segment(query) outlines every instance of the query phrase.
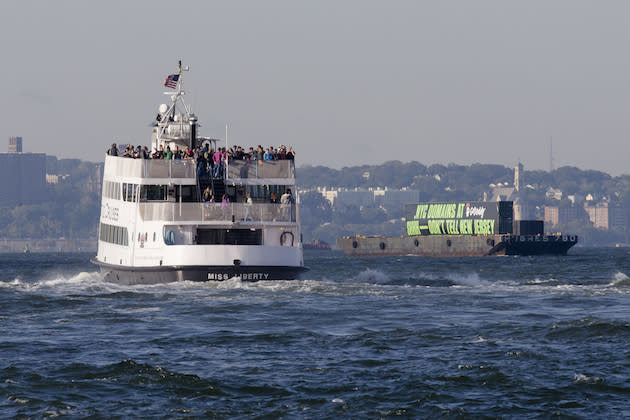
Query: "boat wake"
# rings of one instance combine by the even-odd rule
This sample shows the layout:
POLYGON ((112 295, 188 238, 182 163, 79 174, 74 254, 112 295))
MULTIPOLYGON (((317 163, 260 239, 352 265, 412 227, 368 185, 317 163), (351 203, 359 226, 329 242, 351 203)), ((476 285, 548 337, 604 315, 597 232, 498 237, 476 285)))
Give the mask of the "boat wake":
POLYGON ((630 294, 630 277, 622 272, 615 272, 608 282, 593 282, 578 284, 564 282, 552 276, 517 280, 488 279, 476 272, 423 272, 389 273, 377 269, 367 268, 343 280, 326 278, 318 279, 260 281, 256 282, 244 281, 238 276, 222 281, 194 282, 190 281, 142 285, 123 285, 105 281, 103 274, 97 271, 91 272, 82 271, 75 274, 41 274, 38 279, 17 277, 11 280, 0 281, 0 289, 26 293, 51 294, 77 294, 92 295, 113 294, 122 292, 139 293, 150 293, 197 294, 203 292, 215 295, 228 291, 276 293, 293 293, 335 295, 342 295, 360 293, 382 293, 388 287, 475 289, 482 291, 521 293, 554 293, 587 295, 612 293, 630 294))
POLYGON ((620 272, 616 272, 613 276, 613 277, 612 281, 608 284, 608 286, 613 287, 625 287, 630 286, 630 277, 629 277, 624 273, 620 272))

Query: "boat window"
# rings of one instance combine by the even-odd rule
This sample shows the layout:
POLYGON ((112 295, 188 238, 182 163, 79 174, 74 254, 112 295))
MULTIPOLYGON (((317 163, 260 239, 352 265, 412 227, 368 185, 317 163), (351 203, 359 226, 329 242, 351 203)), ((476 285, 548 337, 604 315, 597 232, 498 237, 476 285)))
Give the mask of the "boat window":
POLYGON ((119 200, 121 199, 120 190, 121 192, 120 183, 117 183, 110 181, 104 181, 103 190, 103 197, 119 200))
POLYGON ((128 232, 126 227, 112 225, 101 223, 99 233, 99 239, 102 241, 115 244, 120 245, 128 246, 128 232))
POLYGON ((167 201, 167 185, 142 185, 140 189, 140 202, 153 201, 167 201))
POLYGON ((198 198, 197 189, 196 185, 181 185, 176 188, 176 201, 180 201, 180 197, 182 202, 199 202, 198 198))
POLYGON ((204 245, 263 245, 263 239, 262 230, 258 229, 197 229, 197 244, 204 245))
POLYGON ((136 200, 137 193, 138 189, 138 185, 137 184, 133 184, 123 183, 122 186, 123 199, 124 201, 135 202, 136 200))
MULTIPOLYGON (((262 202, 270 202, 272 195, 278 200, 286 190, 287 186, 283 185, 252 185, 246 187, 246 192, 242 195, 245 196, 248 192, 255 201, 262 202)), ((288 188, 292 188, 290 185, 288 188)))

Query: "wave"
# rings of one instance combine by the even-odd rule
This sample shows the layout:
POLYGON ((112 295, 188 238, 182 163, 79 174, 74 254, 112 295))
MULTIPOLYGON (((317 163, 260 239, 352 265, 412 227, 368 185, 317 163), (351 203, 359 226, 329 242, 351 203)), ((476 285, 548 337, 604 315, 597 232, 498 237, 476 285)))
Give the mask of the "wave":
POLYGON ((620 272, 616 272, 613 276, 613 278, 609 284, 608 285, 608 286, 613 287, 619 287, 630 286, 630 277, 629 277, 624 273, 620 272))
POLYGON ((203 295, 214 296, 228 291, 315 294, 336 295, 384 293, 386 289, 394 287, 473 289, 486 292, 573 294, 580 295, 598 295, 614 293, 630 293, 630 277, 621 271, 615 272, 608 282, 568 283, 551 276, 536 275, 527 279, 516 279, 508 277, 496 277, 497 273, 492 271, 454 271, 442 270, 438 271, 401 269, 382 269, 364 267, 341 278, 334 272, 334 278, 323 277, 318 280, 314 274, 311 279, 262 281, 256 282, 243 281, 237 276, 224 281, 196 282, 189 281, 148 285, 122 285, 105 281, 102 273, 95 271, 81 271, 75 274, 42 273, 38 279, 26 279, 18 277, 5 281, 0 281, 0 288, 27 293, 63 294, 112 295, 119 293, 163 293, 179 295, 198 295, 201 290, 203 295))
POLYGON ((576 373, 574 376, 574 383, 579 384, 596 384, 603 383, 604 379, 600 377, 594 376, 589 376, 582 374, 576 373))
POLYGON ((79 286, 83 287, 87 284, 91 285, 98 284, 108 284, 103 281, 103 275, 98 272, 80 272, 76 274, 68 276, 55 274, 52 278, 46 278, 38 280, 30 281, 17 277, 10 281, 0 281, 0 288, 28 291, 35 291, 50 288, 48 289, 70 288, 79 286))

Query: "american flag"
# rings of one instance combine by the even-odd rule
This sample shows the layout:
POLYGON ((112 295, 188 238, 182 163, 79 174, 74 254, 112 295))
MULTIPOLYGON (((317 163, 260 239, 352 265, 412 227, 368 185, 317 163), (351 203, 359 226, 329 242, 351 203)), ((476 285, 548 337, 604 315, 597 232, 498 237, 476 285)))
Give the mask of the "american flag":
POLYGON ((177 83, 179 79, 179 75, 177 74, 170 74, 164 81, 164 86, 174 89, 177 87, 177 83))

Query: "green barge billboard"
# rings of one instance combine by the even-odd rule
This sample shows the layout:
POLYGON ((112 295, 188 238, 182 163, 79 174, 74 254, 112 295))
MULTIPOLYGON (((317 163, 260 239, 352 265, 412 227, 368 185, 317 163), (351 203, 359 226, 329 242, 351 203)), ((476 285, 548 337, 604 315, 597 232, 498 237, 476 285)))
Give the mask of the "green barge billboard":
POLYGON ((426 235, 486 235, 503 233, 499 228, 501 219, 509 216, 510 226, 512 215, 512 202, 459 202, 457 203, 418 203, 405 205, 405 213, 407 233, 409 236, 426 235), (500 208, 504 214, 500 214, 500 208))

